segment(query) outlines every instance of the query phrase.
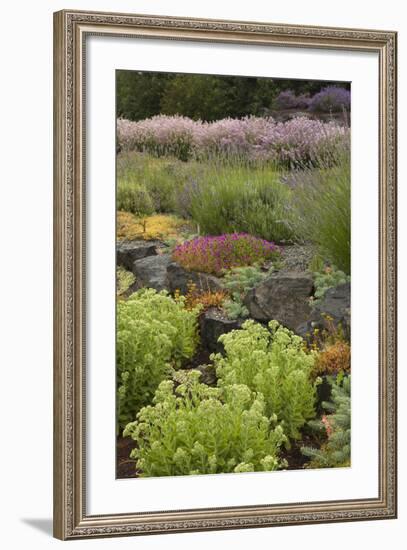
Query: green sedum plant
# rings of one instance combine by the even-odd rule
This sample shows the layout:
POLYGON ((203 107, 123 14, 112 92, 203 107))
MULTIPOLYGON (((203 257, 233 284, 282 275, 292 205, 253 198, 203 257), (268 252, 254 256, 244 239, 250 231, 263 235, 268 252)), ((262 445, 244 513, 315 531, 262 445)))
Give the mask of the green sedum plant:
POLYGON ((128 424, 124 431, 124 436, 131 436, 137 444, 130 455, 137 460, 136 465, 143 477, 175 475, 228 473, 235 472, 268 471, 275 470, 286 465, 278 457, 279 449, 285 439, 281 426, 277 426, 264 415, 265 404, 262 395, 255 395, 246 385, 233 385, 222 388, 212 388, 199 382, 200 372, 194 370, 175 373, 176 387, 173 380, 161 381, 154 398, 154 406, 144 407, 139 413, 136 421, 128 424))
POLYGON ((140 408, 151 402, 155 391, 161 381, 172 374, 172 369, 181 366, 183 360, 193 356, 198 341, 197 330, 197 310, 186 311, 183 298, 176 301, 164 291, 158 292, 153 289, 142 289, 131 295, 127 301, 117 301, 117 343, 116 348, 118 407, 118 423, 122 428, 135 417, 140 408))
POLYGON ((310 376, 315 360, 315 352, 309 352, 304 349, 304 342, 301 338, 274 321, 269 322, 269 330, 258 323, 250 320, 244 322, 241 330, 235 330, 221 336, 218 340, 224 344, 225 356, 213 353, 211 357, 214 362, 218 379, 218 386, 223 387, 233 384, 246 384, 251 390, 263 394, 265 402, 265 413, 268 418, 275 415, 282 426, 285 434, 291 439, 299 439, 300 430, 308 420, 315 416, 316 382, 312 382, 310 376))
POLYGON ((343 377, 339 376, 336 380, 332 379, 332 398, 331 402, 324 402, 323 406, 329 415, 323 415, 321 420, 310 423, 313 428, 326 433, 327 441, 318 449, 310 447, 302 447, 301 452, 312 459, 308 467, 343 467, 350 466, 351 454, 351 376, 347 376, 343 377))

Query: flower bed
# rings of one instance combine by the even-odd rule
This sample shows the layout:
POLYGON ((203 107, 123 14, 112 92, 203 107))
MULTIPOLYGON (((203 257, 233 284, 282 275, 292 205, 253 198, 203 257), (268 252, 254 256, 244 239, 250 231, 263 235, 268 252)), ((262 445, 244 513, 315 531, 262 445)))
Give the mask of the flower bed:
POLYGON ((134 150, 148 152, 157 156, 171 155, 184 160, 191 158, 204 159, 214 155, 230 157, 238 157, 245 160, 257 160, 279 162, 302 162, 312 159, 318 159, 328 151, 331 155, 336 149, 349 143, 350 133, 349 129, 334 122, 324 122, 303 117, 299 117, 283 123, 277 122, 271 117, 258 117, 252 116, 239 119, 227 118, 211 122, 194 121, 185 117, 160 115, 145 120, 134 122, 122 118, 117 121, 118 143, 123 150, 134 150))
POLYGON ((235 233, 216 236, 211 236, 199 237, 184 243, 175 247, 172 255, 174 260, 181 264, 184 267, 191 270, 220 275, 225 270, 237 267, 251 265, 259 262, 263 262, 279 255, 279 248, 274 243, 243 233, 235 233))

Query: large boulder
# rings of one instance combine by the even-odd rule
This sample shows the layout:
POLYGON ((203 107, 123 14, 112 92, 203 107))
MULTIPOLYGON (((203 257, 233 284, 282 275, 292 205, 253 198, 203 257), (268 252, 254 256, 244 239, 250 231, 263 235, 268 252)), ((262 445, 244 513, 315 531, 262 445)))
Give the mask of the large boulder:
POLYGON ((277 272, 266 279, 253 289, 249 291, 244 300, 244 303, 248 309, 250 316, 256 320, 264 322, 271 320, 276 320, 286 327, 296 332, 300 326, 307 322, 311 313, 310 298, 313 292, 313 280, 312 275, 304 272, 277 272))
POLYGON ((300 328, 298 333, 304 336, 312 333, 315 329, 324 330, 329 323, 335 327, 341 326, 346 338, 350 339, 350 324, 351 292, 350 282, 346 282, 332 288, 328 289, 323 298, 314 307, 308 320, 300 328))
POLYGON ((117 265, 121 266, 130 271, 132 270, 134 261, 150 256, 157 255, 157 250, 158 242, 154 241, 135 240, 133 241, 126 241, 118 242, 117 247, 117 265))
POLYGON ((212 352, 223 352, 224 350, 223 345, 217 341, 221 335, 241 327, 242 321, 240 320, 233 320, 226 318, 218 308, 210 308, 201 315, 199 320, 201 341, 202 346, 212 352))
POLYGON ((137 285, 155 289, 158 291, 168 289, 167 282, 167 267, 170 262, 170 256, 166 254, 150 256, 134 261, 132 271, 136 277, 137 285))
POLYGON ((214 291, 222 289, 220 279, 210 274, 191 271, 184 268, 176 262, 172 262, 168 264, 167 271, 167 275, 168 287, 171 292, 175 292, 177 290, 182 294, 186 294, 188 290, 188 285, 192 283, 196 285, 197 289, 201 291, 214 291))

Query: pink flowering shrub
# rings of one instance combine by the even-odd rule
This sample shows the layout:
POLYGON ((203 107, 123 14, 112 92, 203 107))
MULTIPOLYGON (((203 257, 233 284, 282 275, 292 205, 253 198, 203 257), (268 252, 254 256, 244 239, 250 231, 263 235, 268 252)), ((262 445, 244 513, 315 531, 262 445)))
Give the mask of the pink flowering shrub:
POLYGON ((184 267, 190 270, 216 274, 221 275, 223 271, 236 267, 246 266, 265 261, 279 255, 279 249, 274 243, 253 236, 245 233, 234 233, 232 234, 225 234, 218 236, 212 236, 198 237, 175 247, 172 256, 173 259, 184 267))
POLYGON ((158 115, 151 118, 135 122, 123 119, 118 119, 117 124, 117 129, 118 143, 123 150, 134 150, 151 153, 157 156, 164 156, 168 155, 176 157, 182 160, 186 160, 190 157, 191 149, 195 140, 194 135, 196 132, 196 123, 187 117, 177 116, 158 115))
POLYGON ((212 122, 194 121, 186 117, 158 115, 149 119, 136 122, 121 119, 117 121, 118 142, 122 150, 131 150, 144 151, 158 156, 171 155, 183 160, 194 158, 203 159, 221 155, 226 157, 235 156, 249 161, 256 160, 281 162, 286 164, 303 162, 319 158, 327 153, 334 157, 335 150, 349 143, 350 129, 333 122, 324 122, 303 117, 295 118, 286 122, 277 122, 271 117, 256 117, 252 116, 239 119, 228 118, 212 122))

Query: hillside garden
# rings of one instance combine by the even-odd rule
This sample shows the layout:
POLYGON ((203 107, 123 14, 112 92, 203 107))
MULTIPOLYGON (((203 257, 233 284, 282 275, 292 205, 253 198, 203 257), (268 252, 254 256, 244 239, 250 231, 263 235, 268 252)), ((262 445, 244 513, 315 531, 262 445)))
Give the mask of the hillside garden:
POLYGON ((295 113, 286 120, 258 115, 203 120, 176 114, 159 114, 140 120, 117 119, 117 477, 137 477, 225 473, 350 466, 350 129, 345 118, 321 116, 349 111, 349 92, 329 87, 312 95, 282 90, 273 103, 282 111, 295 113))

